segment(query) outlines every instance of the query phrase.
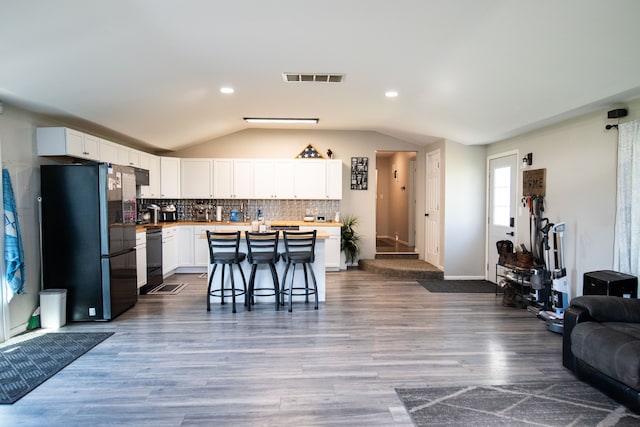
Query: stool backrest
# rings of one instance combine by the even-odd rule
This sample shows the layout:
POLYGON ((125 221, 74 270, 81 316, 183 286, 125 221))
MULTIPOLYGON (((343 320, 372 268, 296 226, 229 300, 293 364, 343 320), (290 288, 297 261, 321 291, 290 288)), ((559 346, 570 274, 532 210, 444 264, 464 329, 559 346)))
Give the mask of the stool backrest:
POLYGON ((283 236, 287 258, 292 253, 306 253, 309 257, 309 262, 314 262, 315 258, 315 246, 317 230, 307 231, 293 231, 283 230, 283 236))
POLYGON ((237 260, 239 253, 240 231, 232 231, 228 232, 216 231, 212 231, 206 230, 210 257, 211 263, 215 259, 217 255, 221 255, 223 254, 227 257, 232 256, 237 260))
POLYGON ((245 236, 248 251, 247 255, 249 263, 253 263, 254 255, 259 254, 271 254, 272 262, 275 263, 278 261, 278 231, 270 232, 265 232, 261 233, 257 232, 245 232, 245 236))

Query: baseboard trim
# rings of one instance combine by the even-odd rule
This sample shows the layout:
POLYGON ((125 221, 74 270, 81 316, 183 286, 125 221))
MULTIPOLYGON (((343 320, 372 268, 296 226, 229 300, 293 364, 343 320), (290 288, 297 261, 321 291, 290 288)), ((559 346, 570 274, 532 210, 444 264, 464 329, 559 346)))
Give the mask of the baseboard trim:
POLYGON ((443 280, 485 280, 485 276, 451 276, 445 275, 443 280))

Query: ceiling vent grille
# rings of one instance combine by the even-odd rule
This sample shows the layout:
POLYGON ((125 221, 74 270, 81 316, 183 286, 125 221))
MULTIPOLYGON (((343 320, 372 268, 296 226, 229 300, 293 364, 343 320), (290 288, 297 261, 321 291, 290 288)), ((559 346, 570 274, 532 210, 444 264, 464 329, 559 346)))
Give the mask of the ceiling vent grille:
POLYGON ((338 83, 342 82, 344 78, 344 74, 332 73, 309 73, 305 74, 299 73, 282 73, 283 80, 288 83, 309 82, 334 83, 338 83))

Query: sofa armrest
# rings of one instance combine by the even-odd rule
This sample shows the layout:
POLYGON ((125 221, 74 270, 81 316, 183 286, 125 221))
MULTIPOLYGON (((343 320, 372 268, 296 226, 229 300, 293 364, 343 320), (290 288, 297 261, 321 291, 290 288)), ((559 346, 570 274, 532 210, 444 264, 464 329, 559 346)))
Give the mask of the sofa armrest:
POLYGON ((563 326, 563 352, 562 356, 563 360, 563 365, 575 373, 575 358, 571 350, 571 333, 576 325, 580 323, 593 320, 588 310, 574 305, 573 304, 574 299, 569 307, 564 311, 563 326))
POLYGON ((636 299, 627 299, 619 297, 598 295, 588 295, 575 298, 571 300, 571 306, 576 307, 588 312, 592 319, 599 322, 615 322, 640 323, 640 300, 636 299))

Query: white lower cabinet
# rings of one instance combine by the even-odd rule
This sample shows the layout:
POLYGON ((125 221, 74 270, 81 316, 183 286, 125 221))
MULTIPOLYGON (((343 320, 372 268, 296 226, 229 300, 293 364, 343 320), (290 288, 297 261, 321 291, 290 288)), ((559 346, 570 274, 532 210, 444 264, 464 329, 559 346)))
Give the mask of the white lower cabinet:
POLYGON ((193 226, 187 225, 182 225, 177 227, 177 233, 176 235, 178 251, 178 267, 190 267, 194 266, 194 243, 193 226))
POLYGON ((325 270, 336 271, 340 270, 340 250, 341 228, 337 226, 307 227, 301 226, 299 231, 310 231, 314 229, 320 230, 328 234, 330 236, 325 240, 324 247, 325 270))
POLYGON ((209 262, 209 251, 206 230, 213 231, 217 227, 210 225, 208 226, 193 226, 193 232, 194 264, 195 266, 204 268, 205 272, 209 262))
POLYGON ((178 247, 176 235, 178 227, 176 226, 172 226, 170 227, 163 227, 162 232, 162 250, 163 272, 163 276, 166 276, 178 268, 178 247))
POLYGON ((147 268, 146 245, 146 232, 137 232, 136 235, 136 260, 137 282, 137 287, 140 288, 147 283, 147 268))

